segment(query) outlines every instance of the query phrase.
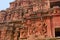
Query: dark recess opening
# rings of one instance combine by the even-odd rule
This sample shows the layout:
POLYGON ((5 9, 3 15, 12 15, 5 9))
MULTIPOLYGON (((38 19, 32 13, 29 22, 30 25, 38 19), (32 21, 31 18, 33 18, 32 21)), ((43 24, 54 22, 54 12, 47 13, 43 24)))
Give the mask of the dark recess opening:
POLYGON ((59 6, 60 8, 60 1, 56 1, 58 2, 50 2, 50 7, 53 8, 55 6, 59 6))
POLYGON ((60 37, 60 28, 56 28, 55 31, 55 37, 60 37))

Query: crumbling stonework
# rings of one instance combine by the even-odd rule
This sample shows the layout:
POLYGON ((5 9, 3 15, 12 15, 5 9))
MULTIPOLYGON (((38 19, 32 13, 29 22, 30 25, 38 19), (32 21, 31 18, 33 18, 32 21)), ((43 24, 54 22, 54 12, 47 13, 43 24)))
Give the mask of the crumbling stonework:
MULTIPOLYGON (((0 13, 0 40, 44 40, 44 38, 51 38, 55 37, 55 30, 56 26, 60 26, 60 7, 54 6, 56 7, 50 8, 50 3, 51 1, 47 0, 15 0, 15 1, 10 3, 10 7, 5 10, 1 10, 0 13)), ((52 1, 52 2, 56 2, 54 1, 52 1)))

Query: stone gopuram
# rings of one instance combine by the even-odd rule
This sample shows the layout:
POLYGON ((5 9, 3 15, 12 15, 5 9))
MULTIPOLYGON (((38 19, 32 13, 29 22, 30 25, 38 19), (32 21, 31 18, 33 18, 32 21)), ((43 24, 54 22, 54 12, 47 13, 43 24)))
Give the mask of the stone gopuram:
POLYGON ((41 40, 47 38, 52 38, 59 37, 60 35, 60 0, 15 0, 15 1, 10 3, 10 7, 5 10, 1 10, 0 13, 0 40, 41 40))

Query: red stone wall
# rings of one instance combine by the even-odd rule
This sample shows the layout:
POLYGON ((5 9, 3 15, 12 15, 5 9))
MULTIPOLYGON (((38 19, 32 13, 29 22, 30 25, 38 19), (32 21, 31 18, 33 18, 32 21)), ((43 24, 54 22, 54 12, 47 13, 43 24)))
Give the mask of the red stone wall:
POLYGON ((59 21, 60 19, 60 8, 56 8, 48 9, 50 8, 49 5, 50 7, 49 2, 46 2, 42 0, 41 2, 43 3, 40 3, 40 1, 33 0, 27 1, 29 0, 22 0, 24 1, 20 0, 22 1, 17 0, 15 1, 10 3, 10 8, 9 8, 5 10, 0 11, 0 40, 15 40, 24 39, 31 40, 35 40, 36 37, 36 39, 39 38, 37 39, 46 38, 50 38, 55 37, 55 28, 60 26, 59 22, 60 23, 60 21, 59 21))

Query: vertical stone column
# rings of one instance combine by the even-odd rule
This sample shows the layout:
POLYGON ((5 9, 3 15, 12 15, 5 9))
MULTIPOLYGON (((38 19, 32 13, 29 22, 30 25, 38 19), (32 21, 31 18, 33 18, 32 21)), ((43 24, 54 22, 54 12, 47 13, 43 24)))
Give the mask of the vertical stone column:
POLYGON ((51 30, 51 26, 50 22, 51 24, 50 19, 51 18, 47 18, 46 23, 47 21, 47 34, 49 38, 52 37, 51 30))

